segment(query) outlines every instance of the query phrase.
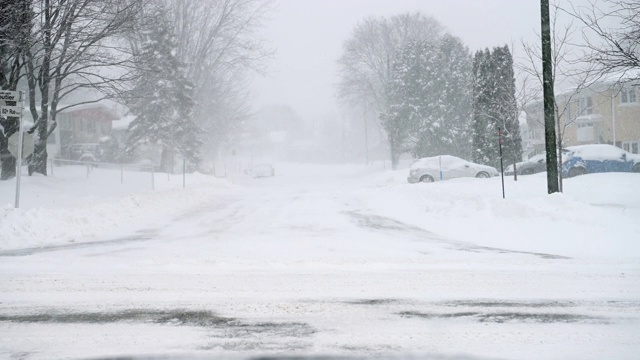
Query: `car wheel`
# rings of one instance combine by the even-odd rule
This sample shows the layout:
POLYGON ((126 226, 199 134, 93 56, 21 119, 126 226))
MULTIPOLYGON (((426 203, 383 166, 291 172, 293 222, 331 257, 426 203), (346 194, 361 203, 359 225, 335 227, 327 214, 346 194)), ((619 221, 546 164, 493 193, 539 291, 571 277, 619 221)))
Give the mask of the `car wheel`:
POLYGON ((478 173, 477 173, 475 177, 478 178, 488 178, 490 177, 489 173, 483 171, 478 173))
POLYGON ((434 178, 429 175, 424 175, 420 178, 420 182, 429 183, 434 182, 434 178))
POLYGON ((522 170, 522 175, 530 175, 534 173, 533 169, 527 169, 523 171, 522 170))
POLYGON ((586 169, 581 167, 574 167, 569 170, 568 175, 569 177, 573 177, 586 174, 586 169))

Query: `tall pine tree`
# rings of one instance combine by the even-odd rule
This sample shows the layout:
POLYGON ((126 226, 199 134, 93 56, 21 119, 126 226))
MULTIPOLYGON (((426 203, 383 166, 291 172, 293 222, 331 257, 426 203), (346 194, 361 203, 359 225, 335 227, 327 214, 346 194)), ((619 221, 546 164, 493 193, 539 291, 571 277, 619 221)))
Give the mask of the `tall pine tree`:
POLYGON ((472 158, 474 162, 491 165, 497 167, 499 163, 499 153, 498 130, 502 130, 503 136, 503 158, 506 163, 512 163, 520 160, 522 156, 522 143, 519 126, 517 105, 515 95, 515 78, 513 68, 513 60, 508 46, 494 48, 492 52, 488 49, 479 51, 475 54, 473 68, 473 118, 472 129, 473 147, 472 158))
POLYGON ((156 20, 153 26, 146 31, 141 53, 136 61, 140 72, 140 78, 134 88, 130 109, 136 117, 129 127, 128 149, 129 153, 139 146, 147 144, 158 145, 162 148, 161 167, 163 171, 169 171, 172 157, 175 151, 191 162, 196 162, 200 159, 198 154, 201 142, 198 138, 199 129, 192 120, 192 110, 194 106, 193 93, 193 87, 183 74, 184 68, 176 56, 177 44, 172 25, 166 18, 162 7, 158 6, 154 15, 156 20))
POLYGON ((414 156, 421 157, 449 154, 467 157, 471 143, 468 130, 470 123, 471 102, 469 95, 471 91, 471 59, 467 49, 458 38, 446 34, 434 41, 418 41, 410 42, 404 46, 393 67, 389 111, 380 116, 388 134, 392 149, 396 147, 404 152, 411 152, 414 156))

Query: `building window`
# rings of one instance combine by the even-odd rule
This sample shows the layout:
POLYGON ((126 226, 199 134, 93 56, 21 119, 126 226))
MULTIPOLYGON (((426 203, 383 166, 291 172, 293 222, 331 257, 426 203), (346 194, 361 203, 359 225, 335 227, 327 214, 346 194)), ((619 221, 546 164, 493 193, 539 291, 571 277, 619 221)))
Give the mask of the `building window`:
POLYGON ((87 125, 88 133, 93 134, 97 133, 96 132, 95 122, 92 120, 87 120, 87 125))
POLYGON ((577 114, 578 116, 591 115, 593 112, 593 106, 592 99, 589 95, 589 97, 583 97, 578 99, 577 102, 577 114))
POLYGON ((635 103, 637 102, 635 88, 631 87, 633 88, 625 88, 621 90, 620 97, 620 102, 623 104, 631 103, 635 103))
POLYGON ((590 142, 594 140, 595 139, 595 135, 594 126, 592 123, 580 123, 579 125, 578 123, 577 136, 577 141, 582 142, 590 142))
POLYGON ((640 152, 640 141, 637 141, 633 142, 623 142, 622 145, 623 150, 635 154, 639 154, 640 152))
POLYGON ((67 116, 63 115, 64 116, 60 116, 59 121, 61 131, 62 130, 71 130, 73 129, 71 119, 70 120, 67 116))

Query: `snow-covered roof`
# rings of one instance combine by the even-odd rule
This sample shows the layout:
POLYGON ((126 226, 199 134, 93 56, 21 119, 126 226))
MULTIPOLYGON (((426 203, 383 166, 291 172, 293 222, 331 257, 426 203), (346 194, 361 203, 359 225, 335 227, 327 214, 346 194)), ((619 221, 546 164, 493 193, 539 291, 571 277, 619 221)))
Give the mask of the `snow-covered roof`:
POLYGON ((129 128, 130 123, 137 117, 133 115, 128 115, 112 122, 112 129, 115 130, 125 130, 129 128))

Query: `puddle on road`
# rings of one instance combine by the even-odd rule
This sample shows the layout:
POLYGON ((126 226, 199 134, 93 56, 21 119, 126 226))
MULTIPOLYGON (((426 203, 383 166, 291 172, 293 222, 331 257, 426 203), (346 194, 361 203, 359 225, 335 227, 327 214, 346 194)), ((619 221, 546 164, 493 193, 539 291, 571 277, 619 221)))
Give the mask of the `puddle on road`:
POLYGON ((209 311, 170 310, 164 311, 156 310, 130 309, 117 312, 55 313, 48 312, 39 314, 23 315, 0 315, 0 322, 37 323, 88 324, 100 324, 122 322, 147 323, 182 326, 204 327, 222 331, 219 337, 228 338, 236 338, 251 337, 257 335, 262 335, 278 337, 308 337, 317 331, 306 323, 286 322, 282 323, 274 322, 260 322, 254 323, 241 321, 235 318, 221 317, 209 311))
POLYGON ((560 307, 573 307, 577 304, 569 301, 533 301, 529 302, 515 301, 474 301, 466 300, 464 301, 454 301, 441 303, 444 304, 442 305, 456 307, 460 306, 473 307, 505 307, 509 308, 514 307, 539 308, 560 307))
POLYGON ((480 322, 491 322, 495 323, 518 322, 551 323, 576 323, 606 324, 610 323, 603 318, 579 314, 559 313, 515 312, 465 312, 443 313, 430 313, 411 311, 405 311, 398 313, 401 317, 410 318, 441 319, 466 318, 480 322))
POLYGON ((145 231, 140 231, 139 234, 115 239, 100 241, 73 243, 61 245, 56 245, 10 250, 0 251, 0 257, 5 257, 26 256, 33 255, 38 253, 59 251, 79 249, 89 248, 101 246, 119 245, 152 240, 155 232, 150 230, 145 231))
POLYGON ((349 304, 360 305, 379 305, 396 304, 400 303, 400 301, 396 299, 361 299, 352 301, 345 302, 349 304))

